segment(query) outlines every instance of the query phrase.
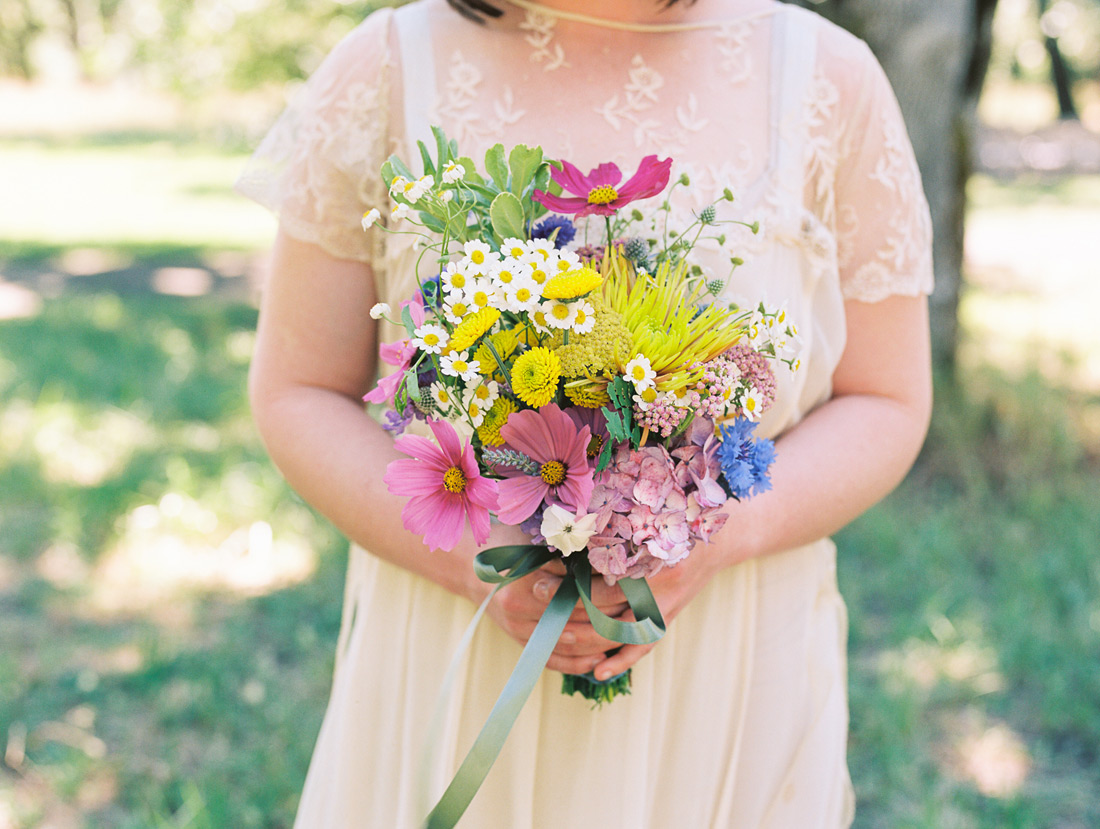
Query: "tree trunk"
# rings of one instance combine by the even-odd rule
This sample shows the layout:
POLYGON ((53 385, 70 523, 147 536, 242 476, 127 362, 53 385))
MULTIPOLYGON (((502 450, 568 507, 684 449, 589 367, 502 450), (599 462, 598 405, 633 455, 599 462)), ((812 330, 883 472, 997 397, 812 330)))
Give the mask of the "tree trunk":
MULTIPOLYGON (((1079 118, 1075 105, 1072 93, 1072 78, 1070 69, 1063 57, 1056 34, 1049 33, 1045 26, 1041 26, 1044 33, 1044 43, 1050 62, 1051 80, 1056 92, 1061 120, 1079 118)), ((1038 7, 1041 22, 1048 9, 1048 0, 1039 0, 1038 7)))
POLYGON ((931 311, 934 357, 940 368, 953 368, 958 336, 957 313, 963 256, 963 226, 965 211, 965 185, 971 171, 971 149, 978 100, 989 58, 992 19, 997 0, 815 0, 797 0, 798 4, 818 11, 865 40, 879 59, 896 92, 913 143, 933 217, 936 287, 931 299, 931 311))

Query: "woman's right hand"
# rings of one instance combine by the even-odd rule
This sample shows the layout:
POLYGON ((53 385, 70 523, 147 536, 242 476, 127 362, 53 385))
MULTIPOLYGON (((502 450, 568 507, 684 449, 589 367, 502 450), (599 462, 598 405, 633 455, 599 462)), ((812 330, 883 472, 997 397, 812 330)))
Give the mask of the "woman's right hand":
MULTIPOLYGON (((501 588, 490 603, 487 612, 497 625, 520 644, 526 644, 566 572, 562 562, 555 560, 536 571, 501 588)), ((548 668, 564 673, 584 674, 604 660, 606 652, 618 648, 620 643, 605 639, 595 632, 582 604, 578 602, 547 664, 548 668)), ((592 599, 595 605, 608 616, 618 617, 629 609, 621 588, 608 586, 598 577, 592 584, 592 599)), ((531 543, 529 538, 516 527, 495 526, 488 546, 531 543)))

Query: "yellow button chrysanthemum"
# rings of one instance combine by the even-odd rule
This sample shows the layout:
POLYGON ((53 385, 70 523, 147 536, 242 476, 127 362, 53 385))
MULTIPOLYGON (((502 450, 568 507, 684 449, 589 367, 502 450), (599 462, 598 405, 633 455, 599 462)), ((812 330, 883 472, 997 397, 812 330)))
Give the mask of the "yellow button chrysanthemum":
POLYGON ((516 404, 506 397, 499 397, 485 414, 482 424, 477 428, 477 433, 482 443, 486 446, 494 447, 503 444, 504 440, 500 433, 501 427, 506 424, 509 416, 518 410, 516 404))
POLYGON ((513 365, 511 380, 513 390, 518 398, 535 409, 550 403, 556 393, 560 377, 560 362, 556 354, 543 346, 531 349, 520 356, 513 365))
POLYGON ((587 267, 581 267, 552 277, 545 285, 543 289, 543 297, 549 299, 566 299, 580 297, 589 293, 602 283, 602 278, 594 269, 587 267))
POLYGON ((476 312, 468 315, 456 326, 451 336, 450 343, 451 347, 460 351, 468 348, 490 329, 500 316, 500 311, 491 307, 484 307, 476 312))

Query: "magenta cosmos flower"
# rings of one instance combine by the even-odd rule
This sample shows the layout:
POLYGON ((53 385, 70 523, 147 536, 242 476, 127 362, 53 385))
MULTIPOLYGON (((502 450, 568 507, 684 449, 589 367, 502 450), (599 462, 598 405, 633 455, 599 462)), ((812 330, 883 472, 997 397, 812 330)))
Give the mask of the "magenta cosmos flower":
POLYGON ((431 549, 452 550, 461 538, 466 518, 469 518, 475 542, 480 545, 488 540, 490 529, 489 511, 497 509, 497 485, 495 481, 482 477, 470 444, 461 445, 455 429, 445 421, 429 421, 429 425, 438 443, 438 447, 426 438, 413 435, 402 436, 395 441, 395 447, 413 458, 391 461, 383 478, 391 493, 411 497, 401 512, 403 524, 408 531, 422 535, 425 543, 431 549))
MULTIPOLYGON (((389 403, 393 401, 397 390, 404 379, 405 374, 417 352, 417 348, 411 342, 410 337, 390 343, 382 344, 379 348, 379 355, 384 362, 397 367, 394 372, 380 379, 375 388, 363 397, 364 401, 370 403, 389 403)), ((401 303, 399 310, 408 307, 415 327, 419 327, 424 324, 426 317, 422 295, 419 290, 414 293, 412 298, 401 303)))
POLYGON ((534 191, 532 198, 549 209, 558 213, 575 214, 577 218, 592 214, 609 216, 630 202, 655 196, 665 188, 668 182, 672 158, 658 161, 656 154, 643 158, 634 176, 620 186, 622 173, 616 164, 608 162, 601 164, 584 177, 574 165, 566 161, 561 161, 562 169, 551 168, 551 177, 573 197, 557 196, 541 191, 534 191))
POLYGON ((500 507, 497 515, 503 523, 519 524, 532 515, 544 503, 560 503, 572 509, 574 513, 582 510, 586 512, 593 487, 593 472, 586 455, 591 436, 588 426, 580 428, 555 404, 548 404, 537 410, 522 410, 511 414, 500 432, 508 448, 517 451, 533 462, 527 469, 506 469, 501 472, 506 478, 499 483, 500 507))

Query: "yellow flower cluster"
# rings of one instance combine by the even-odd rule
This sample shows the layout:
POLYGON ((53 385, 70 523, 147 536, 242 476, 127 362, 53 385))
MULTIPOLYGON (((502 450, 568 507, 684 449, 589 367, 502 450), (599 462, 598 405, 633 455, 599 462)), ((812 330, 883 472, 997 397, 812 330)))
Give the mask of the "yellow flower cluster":
POLYGON ((589 267, 583 267, 567 271, 551 278, 545 285, 542 292, 544 299, 567 299, 580 297, 589 293, 602 283, 602 278, 596 271, 589 267))
POLYGON ((610 404, 610 398, 606 390, 607 386, 606 381, 584 379, 567 383, 564 388, 565 395, 575 405, 588 408, 597 408, 610 404))
POLYGON ((479 310, 464 317, 452 332, 449 344, 451 348, 457 351, 462 351, 468 348, 490 329, 500 316, 500 311, 492 307, 484 307, 479 310))
POLYGON ((505 378, 496 359, 493 355, 494 350, 499 358, 506 363, 515 351, 518 345, 516 329, 506 329, 491 334, 483 340, 474 353, 474 358, 479 362, 479 374, 499 382, 504 382, 505 378))
POLYGON ((563 376, 569 378, 586 377, 614 370, 620 364, 629 360, 633 349, 631 333, 624 324, 621 315, 608 309, 606 303, 597 297, 592 300, 595 309, 593 330, 586 334, 571 334, 567 345, 561 333, 556 333, 552 342, 556 347, 555 352, 561 361, 563 376))
POLYGON ((484 418, 477 430, 478 435, 482 443, 486 446, 494 447, 503 444, 504 440, 500 433, 501 426, 505 425, 510 415, 518 410, 517 405, 507 397, 501 396, 495 401, 490 409, 484 414, 484 418))
POLYGON ((529 350, 517 358, 512 368, 511 385, 517 397, 531 407, 538 408, 551 402, 556 393, 561 374, 561 363, 556 354, 546 347, 536 347, 529 350))

